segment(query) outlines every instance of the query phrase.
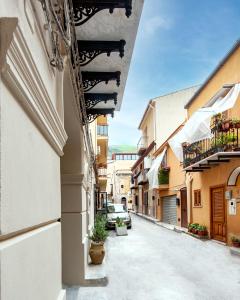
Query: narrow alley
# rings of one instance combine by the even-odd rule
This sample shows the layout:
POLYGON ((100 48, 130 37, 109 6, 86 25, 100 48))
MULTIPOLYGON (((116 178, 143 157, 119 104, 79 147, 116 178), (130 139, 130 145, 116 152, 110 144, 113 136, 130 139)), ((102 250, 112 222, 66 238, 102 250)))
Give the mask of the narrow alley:
POLYGON ((132 215, 133 222, 133 226, 132 230, 128 230, 128 236, 117 237, 114 231, 110 232, 110 235, 106 244, 106 256, 104 266, 105 272, 109 279, 109 284, 105 287, 83 287, 71 288, 67 290, 67 299, 70 300, 146 300, 182 300, 180 299, 193 300, 197 299, 206 300, 238 300, 240 292, 240 271, 239 258, 231 256, 227 247, 212 241, 201 241, 190 236, 184 233, 179 233, 163 228, 144 219, 138 216, 132 215))

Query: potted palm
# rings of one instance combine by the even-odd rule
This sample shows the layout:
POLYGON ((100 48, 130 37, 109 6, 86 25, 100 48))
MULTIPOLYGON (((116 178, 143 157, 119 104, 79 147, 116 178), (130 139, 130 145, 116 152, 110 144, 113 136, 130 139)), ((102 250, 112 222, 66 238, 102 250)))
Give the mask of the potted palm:
POLYGON ((118 217, 116 220, 116 225, 115 230, 116 228, 116 234, 119 236, 128 235, 127 231, 127 227, 125 223, 124 224, 123 220, 118 217))
POLYGON ((104 258, 105 254, 104 243, 108 235, 107 231, 106 230, 106 220, 105 216, 98 214, 96 217, 93 232, 92 230, 92 235, 89 237, 91 241, 91 245, 90 247, 89 254, 91 258, 92 264, 101 264, 104 258))

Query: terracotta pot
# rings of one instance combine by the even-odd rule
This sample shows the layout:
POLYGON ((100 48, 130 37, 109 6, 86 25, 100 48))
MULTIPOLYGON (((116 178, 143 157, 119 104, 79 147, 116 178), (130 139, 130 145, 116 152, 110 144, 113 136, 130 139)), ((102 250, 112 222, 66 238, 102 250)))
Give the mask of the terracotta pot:
POLYGON ((192 229, 192 233, 197 234, 198 234, 198 230, 194 228, 192 229))
POLYGON ((239 248, 240 246, 240 242, 236 241, 232 241, 232 245, 235 247, 239 248))
POLYGON ((222 125, 222 127, 224 130, 228 130, 230 128, 230 124, 229 121, 224 122, 222 125))
POLYGON ((205 230, 203 231, 198 231, 198 235, 201 236, 207 236, 208 232, 205 230))
POLYGON ((91 246, 89 252, 89 254, 91 258, 92 264, 96 265, 98 264, 102 264, 102 262, 104 258, 105 255, 104 244, 103 242, 98 243, 94 242, 91 242, 91 246))

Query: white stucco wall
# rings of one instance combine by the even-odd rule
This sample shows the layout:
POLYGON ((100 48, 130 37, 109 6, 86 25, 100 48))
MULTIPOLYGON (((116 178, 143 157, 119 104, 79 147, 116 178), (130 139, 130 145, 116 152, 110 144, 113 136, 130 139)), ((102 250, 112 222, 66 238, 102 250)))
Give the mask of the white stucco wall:
POLYGON ((19 236, 0 243, 0 261, 1 275, 0 280, 1 284, 0 299, 5 300, 57 300, 64 299, 64 293, 62 293, 61 278, 61 227, 59 222, 40 228, 19 236))
POLYGON ((156 144, 156 148, 162 145, 173 132, 179 126, 184 122, 187 116, 184 106, 197 90, 199 86, 196 86, 188 88, 182 90, 171 93, 154 99, 156 112, 156 134, 155 138, 156 144))
POLYGON ((1 185, 1 207, 0 211, 1 217, 1 234, 5 234, 9 233, 54 219, 60 218, 61 214, 60 207, 60 158, 42 135, 18 102, 7 88, 3 82, 1 88, 1 154, 2 158, 1 173, 2 180, 1 185))

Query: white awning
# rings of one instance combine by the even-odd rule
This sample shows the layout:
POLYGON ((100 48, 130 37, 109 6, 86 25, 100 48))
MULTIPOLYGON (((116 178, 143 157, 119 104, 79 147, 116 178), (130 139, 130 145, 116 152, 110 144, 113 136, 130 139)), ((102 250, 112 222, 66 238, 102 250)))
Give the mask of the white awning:
POLYGON ((190 144, 204 139, 211 138, 211 130, 210 126, 212 117, 217 114, 225 111, 232 108, 235 104, 240 92, 240 84, 235 84, 225 96, 223 97, 220 96, 211 106, 198 109, 186 123, 181 131, 178 132, 174 137, 169 140, 169 144, 175 154, 180 161, 183 161, 183 156, 182 143, 186 142, 190 144))
POLYGON ((158 174, 159 168, 161 164, 163 159, 166 152, 166 147, 155 160, 154 160, 150 169, 147 173, 146 175, 148 179, 149 183, 149 189, 159 188, 158 178, 158 174))

